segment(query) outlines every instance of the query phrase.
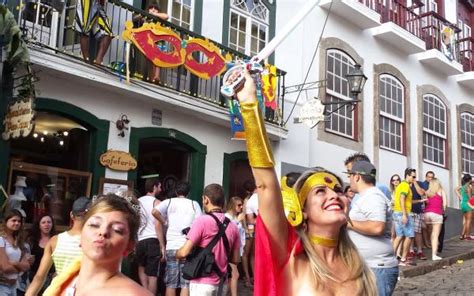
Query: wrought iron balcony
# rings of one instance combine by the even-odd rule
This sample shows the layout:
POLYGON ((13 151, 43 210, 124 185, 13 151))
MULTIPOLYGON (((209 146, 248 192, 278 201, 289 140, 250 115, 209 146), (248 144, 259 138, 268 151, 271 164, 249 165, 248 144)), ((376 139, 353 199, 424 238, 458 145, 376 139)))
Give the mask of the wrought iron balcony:
POLYGON ((378 1, 380 0, 359 0, 359 2, 365 5, 380 14, 382 23, 392 22, 416 36, 419 37, 421 36, 421 27, 420 23, 418 19, 418 15, 414 12, 412 7, 407 7, 402 3, 396 0, 378 1))
MULTIPOLYGON (((23 31, 27 43, 52 51, 54 55, 73 57, 84 62, 81 54, 80 35, 75 29, 76 6, 77 0, 66 0, 64 7, 53 7, 50 0, 38 0, 34 2, 29 2, 20 7, 20 2, 16 3, 9 2, 9 6, 17 17, 17 21, 23 31)), ((207 39, 205 37, 171 23, 162 20, 141 10, 117 0, 109 0, 105 7, 105 11, 111 22, 113 33, 116 37, 112 39, 111 43, 104 57, 103 63, 100 67, 104 68, 114 75, 125 75, 126 50, 124 41, 119 37, 124 29, 126 21, 132 21, 134 17, 141 16, 145 22, 158 22, 176 32, 182 40, 197 38, 207 39)), ((183 66, 173 68, 161 68, 159 87, 168 88, 201 100, 223 107, 227 107, 227 100, 220 95, 221 76, 215 76, 207 80, 198 77, 186 70, 183 66)), ((283 122, 283 114, 284 96, 283 92, 285 72, 277 69, 277 85, 276 89, 277 111, 266 106, 265 115, 265 120, 270 123, 281 126, 283 122)), ((149 74, 151 66, 142 53, 135 49, 132 44, 131 56, 129 62, 132 79, 145 81, 151 84, 149 74)), ((222 55, 230 54, 233 59, 250 59, 250 57, 214 41, 209 40, 221 50, 222 55)), ((89 64, 93 62, 98 46, 97 41, 90 37, 90 57, 89 64)), ((197 59, 202 63, 205 55, 200 55, 197 59)))
POLYGON ((465 72, 467 72, 474 71, 474 37, 466 37, 468 38, 463 38, 458 40, 459 58, 465 72))

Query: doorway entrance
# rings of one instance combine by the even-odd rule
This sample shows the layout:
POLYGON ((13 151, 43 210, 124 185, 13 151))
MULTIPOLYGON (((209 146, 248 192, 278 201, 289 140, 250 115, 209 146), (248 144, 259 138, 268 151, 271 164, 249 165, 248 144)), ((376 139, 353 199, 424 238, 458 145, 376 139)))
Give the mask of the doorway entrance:
POLYGON ((145 181, 142 177, 147 175, 158 174, 162 182, 162 192, 160 195, 161 199, 171 198, 175 196, 174 190, 177 181, 189 181, 190 152, 188 147, 179 142, 168 139, 160 138, 147 138, 140 140, 139 147, 137 175, 137 189, 142 195, 146 194, 145 189, 145 181))
POLYGON ((194 138, 189 135, 174 129, 149 127, 137 128, 132 127, 130 134, 130 144, 129 151, 138 161, 138 165, 137 170, 129 171, 128 180, 134 181, 135 187, 141 194, 144 194, 144 180, 140 177, 150 174, 159 174, 163 184, 163 189, 162 198, 166 198, 165 194, 173 194, 173 187, 176 182, 180 180, 188 181, 191 185, 191 190, 188 198, 201 202, 204 183, 205 171, 205 161, 207 150, 206 146, 202 144, 194 138))

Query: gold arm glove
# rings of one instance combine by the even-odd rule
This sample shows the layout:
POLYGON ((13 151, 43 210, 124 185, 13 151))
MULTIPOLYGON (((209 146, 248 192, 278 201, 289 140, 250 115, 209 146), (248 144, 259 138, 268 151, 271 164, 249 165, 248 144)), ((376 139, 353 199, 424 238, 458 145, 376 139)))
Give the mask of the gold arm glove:
POLYGON ((268 138, 264 122, 259 107, 258 101, 253 102, 247 102, 241 103, 241 112, 243 120, 250 166, 254 168, 270 168, 274 167, 273 153, 268 138))

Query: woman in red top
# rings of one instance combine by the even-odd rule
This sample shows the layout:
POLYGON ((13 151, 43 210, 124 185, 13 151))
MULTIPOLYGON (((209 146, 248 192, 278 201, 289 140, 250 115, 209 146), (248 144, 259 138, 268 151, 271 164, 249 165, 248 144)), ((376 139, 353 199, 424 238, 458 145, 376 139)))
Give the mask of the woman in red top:
POLYGON ((348 203, 341 186, 342 182, 337 176, 323 169, 316 169, 303 173, 295 185, 296 194, 283 200, 275 170, 271 149, 257 101, 255 83, 249 74, 245 73, 245 86, 236 94, 240 102, 247 141, 249 160, 257 187, 259 207, 259 214, 257 218, 256 241, 255 284, 254 295, 316 295, 320 294, 339 295, 376 295, 376 287, 374 277, 359 255, 355 247, 348 237, 346 228, 348 203))

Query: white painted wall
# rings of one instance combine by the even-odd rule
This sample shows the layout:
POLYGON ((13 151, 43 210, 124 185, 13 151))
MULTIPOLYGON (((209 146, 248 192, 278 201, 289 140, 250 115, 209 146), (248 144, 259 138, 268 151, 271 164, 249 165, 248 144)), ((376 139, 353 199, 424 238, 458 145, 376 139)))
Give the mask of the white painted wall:
POLYGON ((377 181, 388 186, 389 186, 391 175, 398 174, 404 180, 404 172, 407 167, 407 157, 384 149, 380 149, 379 160, 379 164, 377 172, 377 181))
POLYGON ((215 24, 223 24, 223 19, 224 1, 218 0, 203 0, 202 30, 202 35, 211 39, 217 42, 223 43, 222 40, 222 30, 223 26, 215 24))

